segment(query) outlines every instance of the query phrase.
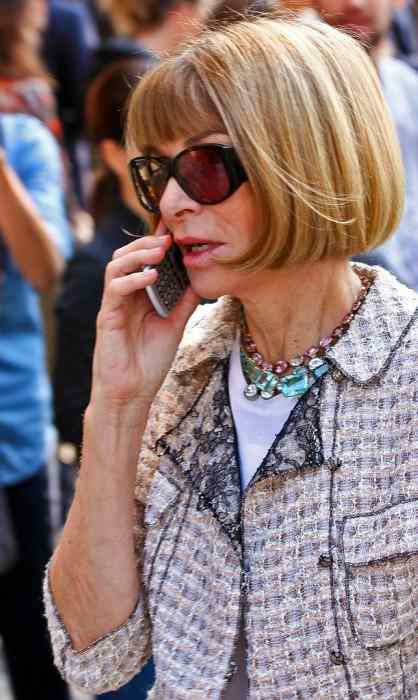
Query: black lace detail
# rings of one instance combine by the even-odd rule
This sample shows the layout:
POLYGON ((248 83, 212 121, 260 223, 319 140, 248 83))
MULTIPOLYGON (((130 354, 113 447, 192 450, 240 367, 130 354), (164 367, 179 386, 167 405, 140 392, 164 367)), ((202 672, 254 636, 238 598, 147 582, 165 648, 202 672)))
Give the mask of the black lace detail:
POLYGON ((324 461, 320 425, 320 400, 324 377, 316 382, 308 392, 299 399, 282 429, 277 436, 249 486, 266 478, 291 469, 314 468, 321 466, 324 461))
POLYGON ((234 546, 241 551, 240 507, 241 501, 239 466, 237 456, 235 430, 226 390, 225 377, 225 362, 218 365, 202 395, 194 407, 168 439, 168 453, 186 474, 198 496, 198 510, 210 509, 230 538, 234 546))
MULTIPOLYGON (((228 392, 228 362, 221 362, 212 375, 208 384, 191 410, 180 423, 167 437, 167 453, 187 476, 198 499, 197 508, 210 510, 222 526, 237 550, 241 551, 241 500, 240 475, 237 442, 228 392)), ((319 428, 321 379, 297 403, 280 433, 278 434, 247 489, 264 478, 295 468, 317 467, 323 464, 322 442, 319 428)))

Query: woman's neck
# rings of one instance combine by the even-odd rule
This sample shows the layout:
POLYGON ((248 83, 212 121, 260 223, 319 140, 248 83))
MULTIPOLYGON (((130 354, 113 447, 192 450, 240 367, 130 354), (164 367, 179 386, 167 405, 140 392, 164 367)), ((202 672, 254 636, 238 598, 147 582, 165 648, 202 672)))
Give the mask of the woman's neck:
POLYGON ((360 279, 346 260, 327 260, 313 264, 296 266, 278 271, 268 271, 256 276, 255 284, 239 297, 242 303, 249 331, 261 355, 269 362, 275 362, 281 359, 289 359, 304 352, 310 347, 318 344, 319 340, 325 336, 329 335, 351 309, 359 293, 361 286, 360 279))

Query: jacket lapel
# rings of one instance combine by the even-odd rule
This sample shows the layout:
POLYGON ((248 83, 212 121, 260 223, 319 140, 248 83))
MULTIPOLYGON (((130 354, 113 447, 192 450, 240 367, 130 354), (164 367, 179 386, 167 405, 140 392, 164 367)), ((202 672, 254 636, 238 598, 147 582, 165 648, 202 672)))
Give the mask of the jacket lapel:
POLYGON ((240 480, 235 431, 227 393, 227 361, 220 361, 212 373, 211 377, 197 401, 179 424, 165 437, 166 445, 166 454, 180 469, 186 477, 197 496, 197 506, 199 510, 210 510, 235 546, 240 548, 240 507, 241 503, 240 480))

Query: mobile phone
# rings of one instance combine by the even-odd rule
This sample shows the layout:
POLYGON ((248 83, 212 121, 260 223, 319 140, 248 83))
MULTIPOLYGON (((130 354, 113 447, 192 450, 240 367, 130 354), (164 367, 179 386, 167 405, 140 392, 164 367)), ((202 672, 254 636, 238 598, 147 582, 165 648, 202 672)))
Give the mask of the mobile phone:
POLYGON ((145 267, 144 270, 155 269, 158 271, 158 277, 155 283, 146 287, 146 291, 151 302, 158 314, 163 317, 167 317, 171 311, 181 298, 190 284, 186 269, 183 263, 181 250, 174 242, 167 252, 162 262, 157 265, 150 265, 145 267))

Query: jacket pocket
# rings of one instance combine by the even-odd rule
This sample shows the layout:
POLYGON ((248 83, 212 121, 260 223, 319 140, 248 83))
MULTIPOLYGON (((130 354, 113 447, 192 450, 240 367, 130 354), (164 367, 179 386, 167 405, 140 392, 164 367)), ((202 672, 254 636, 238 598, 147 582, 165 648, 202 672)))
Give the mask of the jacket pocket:
POLYGON ((345 518, 342 527, 342 544, 345 572, 345 585, 349 623, 354 637, 364 648, 377 649, 389 647, 416 635, 418 622, 418 498, 389 506, 377 512, 345 518))

